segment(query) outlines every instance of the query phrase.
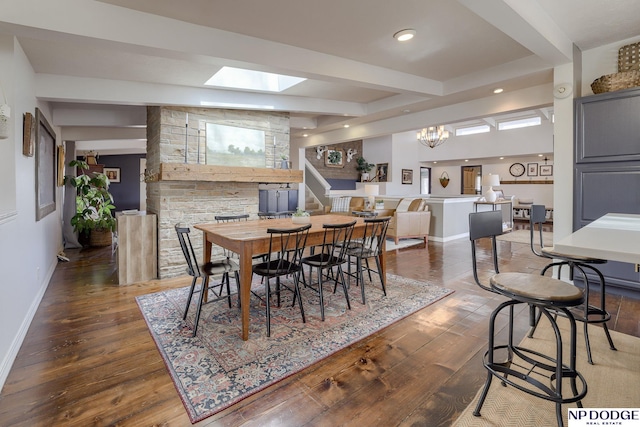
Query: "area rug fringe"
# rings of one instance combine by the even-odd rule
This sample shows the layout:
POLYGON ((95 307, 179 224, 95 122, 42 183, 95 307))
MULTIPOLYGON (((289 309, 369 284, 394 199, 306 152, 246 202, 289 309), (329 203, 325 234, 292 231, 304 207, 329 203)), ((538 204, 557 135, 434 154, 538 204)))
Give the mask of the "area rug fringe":
POLYGON ((252 297, 250 313, 250 339, 243 342, 240 337, 241 326, 239 309, 236 304, 230 310, 224 302, 204 305, 196 338, 191 338, 195 309, 193 305, 185 322, 182 318, 188 288, 174 289, 135 298, 192 423, 202 420, 316 363, 452 293, 451 290, 395 275, 387 275, 387 297, 382 294, 379 283, 366 285, 367 305, 361 303, 360 290, 353 281, 349 291, 352 309, 347 311, 344 296, 340 290, 333 294, 333 283, 325 284, 325 322, 320 321, 319 298, 310 288, 302 291, 307 323, 303 324, 297 307, 291 307, 291 299, 283 297, 282 306, 272 308, 272 333, 270 338, 266 338, 265 308, 258 299, 252 297))

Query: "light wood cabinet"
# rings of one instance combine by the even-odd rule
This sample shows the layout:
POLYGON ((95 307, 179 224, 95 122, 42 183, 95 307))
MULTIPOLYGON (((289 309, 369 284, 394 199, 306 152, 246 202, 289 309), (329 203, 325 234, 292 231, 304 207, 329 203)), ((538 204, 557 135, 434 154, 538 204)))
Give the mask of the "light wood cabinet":
POLYGON ((118 235, 117 256, 118 278, 120 286, 157 278, 157 215, 139 212, 133 215, 117 213, 117 229, 118 235))

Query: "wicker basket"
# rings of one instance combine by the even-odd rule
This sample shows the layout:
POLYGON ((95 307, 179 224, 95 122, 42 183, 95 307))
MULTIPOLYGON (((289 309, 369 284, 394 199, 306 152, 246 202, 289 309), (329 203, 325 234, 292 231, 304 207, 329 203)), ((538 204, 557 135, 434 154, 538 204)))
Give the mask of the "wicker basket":
POLYGON ((640 86, 640 42, 620 47, 618 54, 618 73, 605 75, 595 80, 591 85, 592 91, 596 94, 620 90, 640 86))
POLYGON ((97 246, 95 247, 104 246, 110 246, 112 243, 112 233, 110 229, 105 230, 101 229, 95 229, 90 231, 90 243, 89 241, 90 246, 97 246))
POLYGON ((640 70, 640 42, 632 44, 626 45, 620 48, 618 54, 618 72, 623 72, 627 71, 640 70))
POLYGON ((620 90, 640 86, 640 71, 627 71, 623 72, 615 73, 603 76, 595 80, 591 85, 592 91, 596 94, 620 90))

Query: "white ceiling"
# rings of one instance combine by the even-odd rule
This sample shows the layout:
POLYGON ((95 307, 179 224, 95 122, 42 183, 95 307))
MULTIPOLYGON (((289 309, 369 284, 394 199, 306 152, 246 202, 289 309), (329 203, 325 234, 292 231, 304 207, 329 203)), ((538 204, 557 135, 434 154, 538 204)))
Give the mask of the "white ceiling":
MULTIPOLYGON (((553 67, 572 61, 572 44, 584 50, 639 35, 640 23, 640 1, 634 0, 351 0, 188 0, 5 0, 0 21, 0 33, 16 35, 36 74, 37 97, 54 103, 53 121, 67 135, 89 135, 88 128, 100 126, 101 136, 83 138, 109 140, 104 129, 144 124, 131 119, 144 105, 209 105, 233 108, 267 108, 292 113, 292 138, 316 145, 414 130, 443 118, 435 109, 490 97, 504 97, 504 111, 526 107, 510 101, 509 93, 553 82, 553 67), (305 77, 309 79, 278 95, 204 87, 204 82, 224 65, 305 77), (418 36, 403 45, 392 38, 393 33, 406 28, 414 28, 418 36), (128 107, 114 110, 105 124, 105 110, 120 104, 128 107), (495 86, 505 88, 503 95, 491 95, 495 86)), ((457 122, 478 118, 457 115, 451 119, 457 122)), ((550 92, 546 94, 547 104, 553 102, 550 92)), ((121 135, 121 141, 135 141, 121 135)), ((527 105, 534 109, 545 105, 527 105)))

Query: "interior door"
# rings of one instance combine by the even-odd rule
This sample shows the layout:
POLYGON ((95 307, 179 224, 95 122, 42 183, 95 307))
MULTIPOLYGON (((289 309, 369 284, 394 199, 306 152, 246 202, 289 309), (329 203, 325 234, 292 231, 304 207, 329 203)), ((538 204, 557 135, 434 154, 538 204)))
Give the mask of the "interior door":
POLYGON ((462 181, 461 194, 480 194, 481 190, 481 185, 482 166, 461 166, 462 181))

